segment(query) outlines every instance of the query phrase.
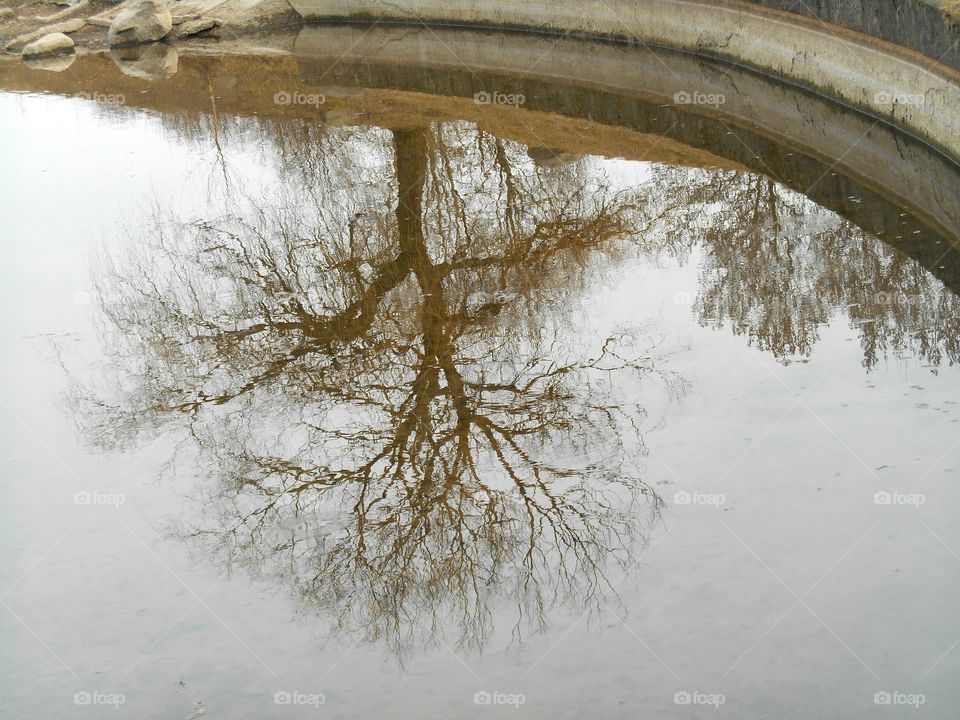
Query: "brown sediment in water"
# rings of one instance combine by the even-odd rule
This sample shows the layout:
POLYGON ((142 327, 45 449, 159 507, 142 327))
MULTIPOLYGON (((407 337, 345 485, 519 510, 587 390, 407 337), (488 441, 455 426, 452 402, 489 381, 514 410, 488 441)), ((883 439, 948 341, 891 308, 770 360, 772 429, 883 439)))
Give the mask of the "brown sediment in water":
POLYGON ((124 75, 106 54, 81 55, 67 73, 39 73, 16 61, 0 61, 0 87, 15 91, 40 92, 66 96, 123 95, 123 106, 165 113, 219 113, 250 117, 278 116, 332 124, 373 125, 402 129, 438 121, 465 120, 502 137, 532 146, 543 145, 543 138, 550 138, 550 149, 575 154, 594 155, 709 168, 745 170, 743 165, 659 135, 641 133, 588 120, 527 109, 477 104, 472 99, 385 89, 365 89, 361 94, 345 97, 325 96, 322 106, 277 106, 276 93, 318 93, 318 87, 301 82, 297 58, 287 55, 235 55, 220 53, 213 55, 181 55, 177 73, 168 79, 145 83, 142 79, 124 75))

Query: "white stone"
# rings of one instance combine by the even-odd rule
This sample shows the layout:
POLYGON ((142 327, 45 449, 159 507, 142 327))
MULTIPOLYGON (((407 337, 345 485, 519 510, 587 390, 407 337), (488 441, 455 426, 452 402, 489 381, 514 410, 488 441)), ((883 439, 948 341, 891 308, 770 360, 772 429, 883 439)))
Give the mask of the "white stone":
POLYGON ((121 11, 111 23, 108 33, 108 41, 111 46, 145 43, 157 41, 166 36, 172 29, 172 16, 168 7, 160 5, 152 0, 140 0, 121 11))
POLYGON ((74 41, 69 37, 62 33, 50 33, 26 45, 21 52, 23 58, 32 58, 74 52, 74 41))

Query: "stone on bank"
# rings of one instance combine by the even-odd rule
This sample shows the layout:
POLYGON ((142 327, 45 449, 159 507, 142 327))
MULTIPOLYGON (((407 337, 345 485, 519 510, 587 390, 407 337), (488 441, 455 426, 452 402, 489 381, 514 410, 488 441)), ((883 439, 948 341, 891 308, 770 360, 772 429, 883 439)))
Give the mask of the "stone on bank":
POLYGON ((62 33, 49 33, 28 44, 22 49, 21 54, 24 59, 44 57, 58 54, 73 53, 75 44, 73 40, 68 36, 62 33))
POLYGON ((168 7, 158 4, 152 0, 140 0, 121 11, 111 23, 108 33, 108 43, 113 46, 153 42, 160 40, 170 32, 173 26, 172 16, 168 7))

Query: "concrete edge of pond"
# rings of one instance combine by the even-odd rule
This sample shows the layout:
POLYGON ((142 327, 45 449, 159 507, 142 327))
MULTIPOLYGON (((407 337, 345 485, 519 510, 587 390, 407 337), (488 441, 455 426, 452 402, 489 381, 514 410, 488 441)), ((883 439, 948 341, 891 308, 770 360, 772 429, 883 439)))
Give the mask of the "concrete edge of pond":
POLYGON ((794 0, 749 0, 755 3, 778 10, 799 14, 884 40, 922 54, 941 64, 960 70, 960 8, 947 10, 948 0, 805 0, 801 3, 794 0))
MULTIPOLYGON (((570 35, 659 46, 714 57, 779 77, 830 96, 914 134, 960 160, 960 71, 894 43, 815 18, 738 0, 589 0, 574 5, 564 0, 541 0, 510 5, 496 0, 289 0, 297 12, 308 21, 434 24, 570 35)), ((676 92, 693 96, 702 89, 677 86, 676 92)))

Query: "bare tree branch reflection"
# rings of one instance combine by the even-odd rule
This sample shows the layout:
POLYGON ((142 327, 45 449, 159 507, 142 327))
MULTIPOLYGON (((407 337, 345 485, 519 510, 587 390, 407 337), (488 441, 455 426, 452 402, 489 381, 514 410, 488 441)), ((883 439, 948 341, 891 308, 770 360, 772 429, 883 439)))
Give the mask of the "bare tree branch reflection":
POLYGON ((819 339, 821 329, 843 315, 859 337, 865 367, 871 369, 887 358, 913 359, 933 367, 960 361, 960 300, 922 265, 803 197, 761 176, 726 171, 698 177, 685 170, 669 170, 666 179, 684 200, 662 219, 656 229, 665 237, 661 249, 685 260, 695 248, 701 252, 699 284, 694 311, 702 324, 717 327, 728 324, 734 333, 746 336, 750 344, 784 362, 810 357, 819 339))
POLYGON ((661 503, 636 470, 649 420, 636 400, 638 382, 654 377, 678 393, 683 381, 658 368, 657 340, 630 331, 589 341, 568 331, 566 316, 575 311, 590 276, 638 238, 636 194, 614 192, 603 179, 572 166, 543 174, 526 158, 525 149, 461 124, 368 133, 343 150, 352 160, 323 172, 332 182, 312 187, 317 202, 266 208, 247 216, 173 224, 160 220, 125 258, 105 258, 99 273, 105 335, 118 373, 113 402, 101 392, 78 398, 89 433, 104 445, 128 444, 144 433, 183 420, 215 485, 204 501, 209 517, 187 533, 235 562, 291 582, 307 605, 334 619, 337 630, 390 644, 399 654, 421 639, 479 647, 494 633, 493 607, 505 599, 515 607, 514 636, 543 627, 551 606, 600 607, 610 566, 628 567, 647 518, 661 503))

